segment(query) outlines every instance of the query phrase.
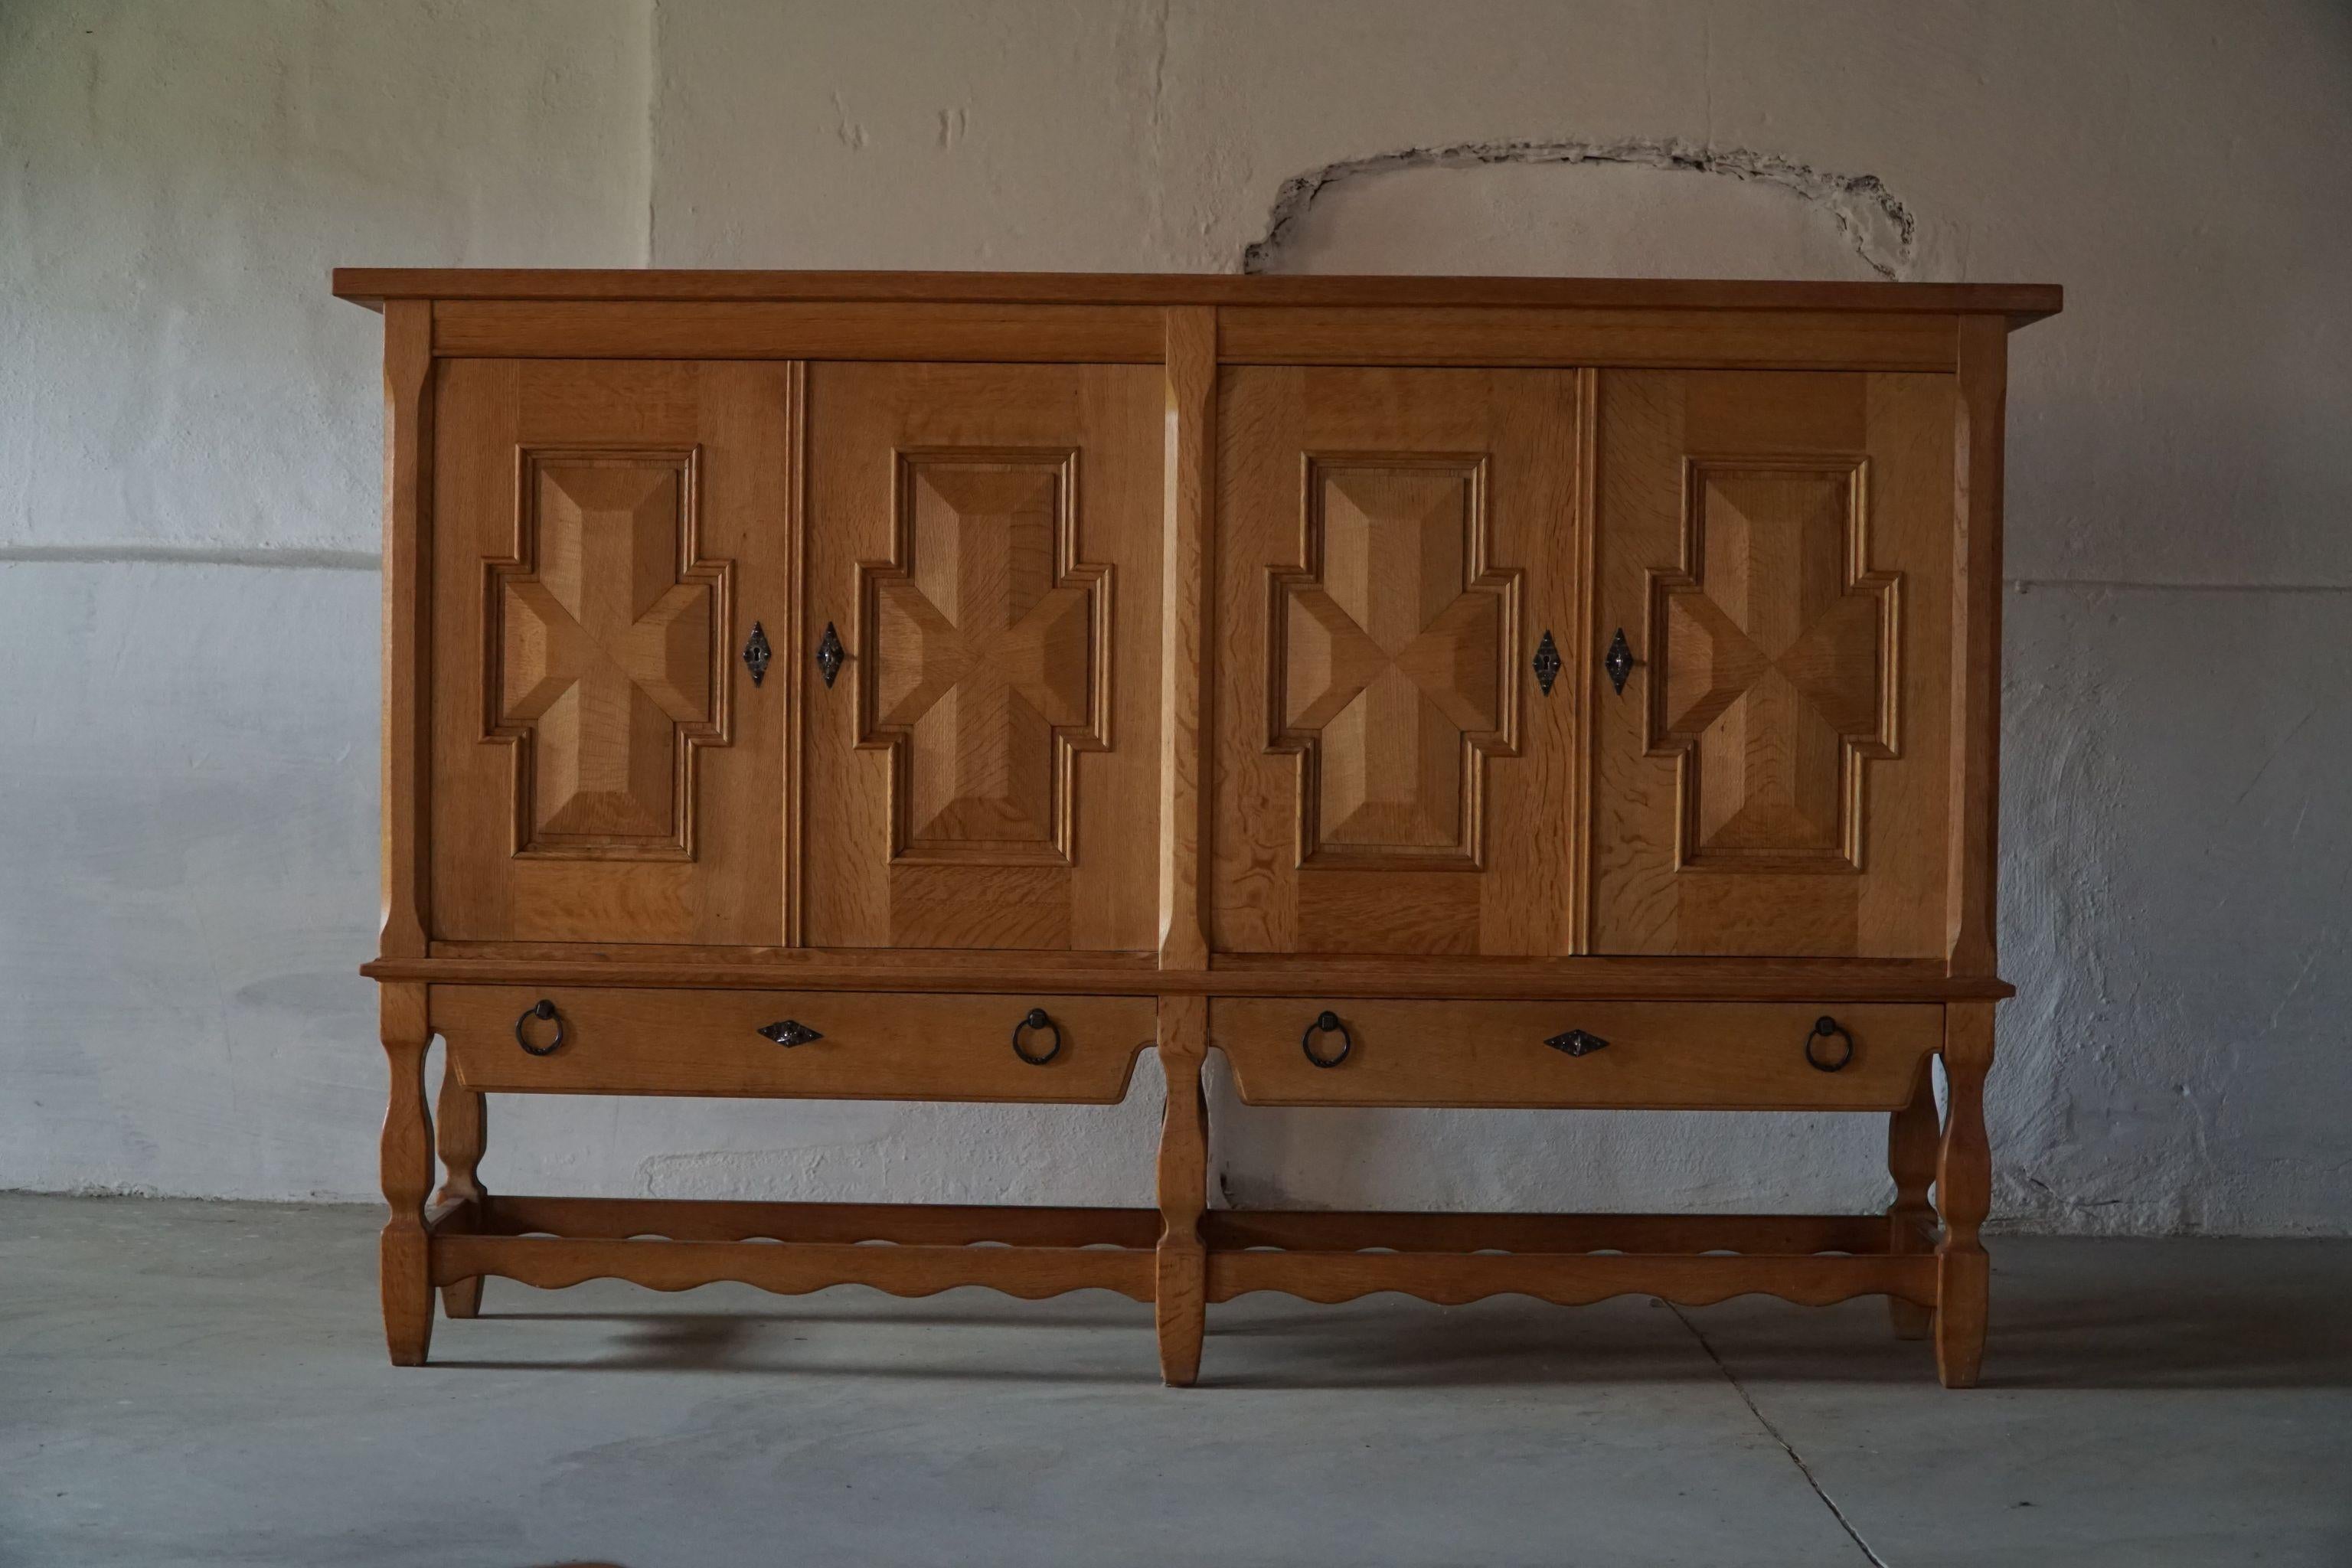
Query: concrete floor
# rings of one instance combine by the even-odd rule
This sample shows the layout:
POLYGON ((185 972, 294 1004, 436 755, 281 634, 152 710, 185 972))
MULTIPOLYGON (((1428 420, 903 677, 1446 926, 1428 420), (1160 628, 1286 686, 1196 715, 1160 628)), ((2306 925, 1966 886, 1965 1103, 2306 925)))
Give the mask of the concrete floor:
POLYGON ((557 1294, 492 1280, 483 1320, 438 1325, 430 1368, 390 1369, 376 1324, 371 1210, 0 1195, 0 1563, 42 1568, 98 1564, 726 1564, 751 1563, 1559 1564, 2346 1563, 2352 1561, 2352 1242, 2000 1240, 1986 1387, 1940 1392, 1925 1345, 1893 1342, 1878 1301, 1813 1310, 1755 1299, 1684 1313, 1638 1298, 1569 1310, 1509 1298, 1449 1310, 1388 1296, 1335 1309, 1262 1295, 1213 1310, 1202 1388, 1178 1393, 1157 1385, 1148 1308, 1096 1291, 1032 1305, 974 1290, 907 1302, 856 1288, 789 1300, 728 1286, 672 1297, 604 1281, 557 1294))

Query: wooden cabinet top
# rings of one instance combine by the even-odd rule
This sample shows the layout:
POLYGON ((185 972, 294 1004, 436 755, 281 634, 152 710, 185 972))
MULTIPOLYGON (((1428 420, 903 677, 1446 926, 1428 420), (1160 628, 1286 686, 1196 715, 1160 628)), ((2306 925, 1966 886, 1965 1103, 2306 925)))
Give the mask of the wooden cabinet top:
POLYGON ((332 272, 334 294, 375 309, 392 299, 539 301, 862 302, 1445 309, 1519 308, 2001 315, 2015 328, 2060 311, 2063 293, 2057 285, 1401 276, 1297 276, 781 270, 407 268, 339 268, 332 272))

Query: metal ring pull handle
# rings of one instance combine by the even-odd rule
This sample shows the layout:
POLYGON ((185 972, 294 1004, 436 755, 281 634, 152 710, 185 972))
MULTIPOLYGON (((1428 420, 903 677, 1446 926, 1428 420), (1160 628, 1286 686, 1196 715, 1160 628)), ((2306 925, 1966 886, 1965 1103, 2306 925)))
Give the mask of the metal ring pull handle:
POLYGON ((1805 1042, 1805 1058, 1812 1068, 1826 1072, 1835 1072, 1846 1067, 1853 1058, 1855 1047, 1853 1036, 1832 1016, 1824 1015, 1818 1018, 1805 1042), (1826 1058, 1816 1052, 1816 1042, 1824 1039, 1835 1039, 1843 1042, 1843 1051, 1832 1058, 1826 1058))
POLYGON ((1015 1053, 1024 1062, 1034 1066, 1045 1066, 1061 1054, 1063 1040, 1059 1026, 1042 1007, 1033 1007, 1013 1027, 1011 1043, 1015 1053), (1052 1046, 1043 1055, 1032 1055, 1024 1045, 1024 1032, 1041 1031, 1049 1031, 1052 1036, 1052 1046))
POLYGON ((1352 1052, 1352 1035, 1334 1012, 1326 1009, 1307 1026, 1301 1037, 1301 1048, 1307 1060, 1316 1067, 1325 1068, 1336 1068, 1345 1061, 1352 1052), (1336 1032, 1340 1037, 1340 1047, 1337 1054, 1327 1057, 1317 1054, 1315 1037, 1318 1032, 1327 1034, 1336 1032))
POLYGON ((552 1000, 542 998, 518 1016, 514 1029, 516 1040, 525 1052, 536 1057, 544 1057, 552 1054, 563 1044, 565 1034, 563 1023, 552 1000), (556 1026, 553 1037, 545 1046, 533 1046, 526 1035, 526 1025, 534 1018, 544 1021, 552 1020, 556 1026))

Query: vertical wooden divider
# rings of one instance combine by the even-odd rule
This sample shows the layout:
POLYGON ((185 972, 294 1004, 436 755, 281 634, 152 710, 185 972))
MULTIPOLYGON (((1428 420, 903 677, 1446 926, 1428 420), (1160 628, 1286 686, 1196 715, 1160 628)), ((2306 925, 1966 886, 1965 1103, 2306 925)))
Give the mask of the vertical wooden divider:
POLYGON ((1213 495, 1216 454, 1217 313, 1213 308, 1173 308, 1166 311, 1166 417, 1160 784, 1160 969, 1199 971, 1208 966, 1209 942, 1202 868, 1210 846, 1207 743, 1213 705, 1213 495))
MULTIPOLYGON (((1160 873, 1161 970, 1202 971, 1208 967, 1209 940, 1202 866, 1211 848, 1205 749, 1212 724, 1217 371, 1217 316, 1214 308, 1171 308, 1165 312, 1166 417, 1160 873)), ((1157 1256, 1155 1312, 1162 1379, 1171 1386, 1190 1385, 1197 1375, 1205 1325, 1206 1252, 1201 1224, 1207 1202, 1207 1118, 1202 1076, 1207 1042, 1207 998, 1187 994, 1160 999, 1158 1052, 1166 1085, 1166 1106, 1158 1164, 1158 1198, 1163 1223, 1157 1256)))

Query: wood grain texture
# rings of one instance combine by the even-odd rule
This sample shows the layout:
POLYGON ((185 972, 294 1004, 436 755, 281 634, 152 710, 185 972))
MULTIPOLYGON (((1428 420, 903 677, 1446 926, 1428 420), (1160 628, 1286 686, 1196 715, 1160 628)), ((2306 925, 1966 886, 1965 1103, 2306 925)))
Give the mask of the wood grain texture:
POLYGON ((1571 944, 1570 840, 1577 810, 1574 691, 1540 696, 1530 666, 1543 630, 1575 627, 1579 594, 1576 376, 1553 372, 1242 369, 1226 371, 1221 396, 1213 938, 1221 952, 1564 954, 1571 944))
POLYGON ((1943 1056, 1947 1083, 1947 1115, 1938 1157, 1936 1194, 1945 1229, 1936 1258, 1937 1281, 1933 1331, 1939 1377, 1946 1388, 1974 1387, 1980 1373, 1989 1308, 1989 1260, 1979 1236, 1990 1209, 1991 1163, 1983 1111, 1983 1084, 1992 1063, 1994 1042, 1993 1005, 1971 1002, 1948 1006, 1943 1056))
POLYGON ((493 1275, 551 1289, 608 1277, 669 1292, 731 1280, 779 1294, 803 1294, 841 1284, 861 1284, 900 1297, 922 1297, 962 1286, 980 1286, 1032 1300, 1085 1289, 1106 1289, 1144 1302, 1153 1299, 1153 1253, 1145 1249, 797 1243, 583 1239, 457 1235, 436 1244, 433 1264, 436 1280, 493 1275))
POLYGON ((1029 1247, 1153 1247, 1163 1226, 1158 1209, 994 1205, 874 1205, 680 1199, 625 1199, 526 1194, 487 1198, 473 1233, 501 1236, 549 1235, 575 1239, 626 1239, 652 1236, 684 1241, 764 1240, 838 1244, 872 1242, 956 1246, 987 1243, 1029 1247))
MULTIPOLYGON (((1898 1253, 1923 1253, 1934 1250, 1937 1220, 1929 1194, 1937 1162, 1938 1126, 1931 1059, 1923 1058, 1911 1101, 1889 1116, 1887 1162, 1895 1190, 1885 1213, 1887 1250, 1898 1253)), ((1918 1340, 1927 1337, 1931 1313, 1914 1302, 1890 1302, 1891 1325, 1897 1339, 1918 1340)))
POLYGON ((1204 1217, 1204 1236, 1211 1248, 1235 1252, 1261 1247, 1329 1252, 1382 1248, 1402 1252, 1631 1253, 1881 1254, 1890 1250, 1883 1217, 1873 1215, 1794 1215, 1213 1210, 1204 1217))
POLYGON ((807 941, 834 947, 1151 950, 1158 946, 1161 389, 1157 373, 1138 367, 826 363, 808 373, 807 627, 835 625, 856 657, 835 689, 808 685, 803 929, 807 941), (979 492, 1034 481, 1046 453, 1057 466, 1050 516, 1016 495, 979 492), (938 505, 921 502, 909 462, 964 465, 938 505), (903 840, 907 823, 943 822, 929 839, 903 840), (1042 847, 1033 836, 1038 811, 1051 816, 1042 847))
MULTIPOLYGON (((460 1079, 473 1090, 809 1098, 1113 1103, 1123 1098, 1136 1056, 1155 1036, 1154 1006, 1149 998, 1028 994, 997 996, 754 991, 663 992, 634 989, 515 986, 434 986, 432 1016, 460 1079), (1024 1060, 1013 1047, 1013 1032, 1033 1007, 1043 1007, 1059 1031, 1060 1051, 1041 1066, 1024 1060), (527 1026, 533 1045, 546 1045, 561 1023, 563 1043, 551 1054, 534 1057, 516 1042, 517 1021, 542 997, 554 1003, 556 1019, 527 1026), (789 1019, 823 1037, 789 1047, 758 1032, 789 1019)), ((1052 1034, 1024 1030, 1024 1045, 1031 1056, 1047 1055, 1052 1034)))
POLYGON ((382 773, 382 926, 379 952, 383 956, 415 957, 426 952, 431 864, 432 605, 435 397, 428 306, 403 300, 386 305, 383 384, 385 400, 382 773))
POLYGON ((2049 285, 1472 277, 1226 275, 677 269, 338 268, 331 280, 338 297, 374 304, 395 299, 647 301, 756 300, 1190 305, 1353 305, 1402 307, 1512 306, 1570 309, 1767 310, 1948 314, 1973 311, 2009 316, 2019 324, 2061 310, 2063 290, 2049 285))
POLYGON ((1471 307, 1384 309, 1349 305, 1329 307, 1229 306, 1220 311, 1220 358, 1226 363, 1529 367, 1696 367, 1769 370, 1951 371, 1955 359, 1955 322, 1951 316, 1752 310, 1733 314, 1712 310, 1471 307))
POLYGON ((1887 1295, 1916 1301, 1931 1300, 1937 1289, 1933 1259, 1923 1258, 1825 1256, 1742 1256, 1476 1254, 1249 1251, 1211 1253, 1208 1293, 1213 1303, 1266 1289, 1329 1304, 1383 1291, 1398 1291, 1428 1300, 1454 1306, 1500 1294, 1523 1294, 1560 1305, 1587 1304, 1623 1294, 1653 1295, 1680 1305, 1708 1305, 1745 1294, 1766 1294, 1809 1305, 1825 1305, 1865 1295, 1887 1295))
POLYGON ((586 948, 571 954, 525 943, 521 952, 499 952, 509 944, 438 944, 457 949, 419 960, 377 960, 362 967, 369 978, 463 984, 534 983, 630 986, 652 989, 795 989, 1007 994, 1033 991, 1293 996, 1321 991, 1357 996, 1724 1001, 1880 1002, 2006 998, 2014 988, 1991 977, 1950 977, 1941 961, 1619 957, 1549 961, 1403 955, 1392 958, 1269 954, 1216 954, 1209 971, 1152 971, 1146 955, 1023 953, 1016 956, 950 951, 749 950, 729 954, 658 946, 586 948))
POLYGON ((435 352, 449 357, 687 358, 706 360, 966 361, 1005 363, 1147 363, 1158 360, 1161 349, 1160 311, 1148 306, 781 302, 632 303, 625 308, 571 302, 439 302, 433 307, 435 352))
POLYGON ((793 374, 782 365, 464 361, 444 366, 435 475, 440 548, 435 552, 432 849, 436 938, 775 943, 783 936, 786 693, 778 682, 755 690, 736 655, 756 618, 776 626, 790 606, 793 374), (577 489, 649 482, 659 453, 690 453, 690 513, 619 505, 536 542, 525 539, 533 467, 553 462, 577 489), (540 752, 562 710, 569 742, 518 768, 519 725, 533 725, 540 752), (501 606, 519 583, 547 590, 541 615, 503 617, 501 606), (602 451, 614 466, 599 476, 592 455, 602 451))
MULTIPOLYGON (((1839 1071, 1817 1070, 1805 1060, 1806 1040, 1828 1005, 1390 1001, 1333 997, 1218 998, 1211 1005, 1210 1038, 1231 1061, 1240 1097, 1248 1104, 1690 1109, 1894 1110, 1908 1100, 1921 1062, 1941 1042, 1942 1016, 1933 1006, 1867 1004, 1837 1005, 1833 1016, 1853 1037, 1853 1058, 1839 1071), (1328 1009, 1353 1042, 1340 1065, 1320 1068, 1306 1055, 1301 1035, 1328 1009), (1609 1042, 1587 1055, 1572 1057, 1546 1041, 1577 1029, 1609 1042)), ((1316 1039, 1318 1056, 1337 1055, 1340 1039, 1336 1034, 1316 1039)))
POLYGON ((888 752, 888 860, 895 865, 1071 866, 1075 850, 1075 771, 1078 752, 1107 751, 1109 742, 1110 568, 1077 561, 1075 450, 956 449, 897 452, 896 530, 888 560, 858 563, 858 637, 850 668, 859 710, 858 746, 888 752))
POLYGON ((1203 997, 1174 997, 1160 1002, 1158 1053, 1166 1080, 1166 1101, 1157 1173, 1158 1200, 1163 1222, 1156 1264, 1155 1319, 1162 1380, 1170 1386, 1190 1386, 1197 1377, 1205 1325, 1207 1250, 1202 1230, 1208 1191, 1207 1109, 1201 1078, 1207 1041, 1207 1005, 1203 997))
POLYGON ((489 626, 486 651, 487 736, 509 742, 514 761, 514 856, 553 858, 695 859, 696 762, 705 745, 726 742, 730 658, 718 635, 732 623, 728 609, 732 562, 705 558, 700 546, 698 453, 694 447, 647 451, 526 447, 520 452, 513 556, 489 563, 483 605, 489 626))
POLYGON ((1586 688, 1593 707, 1591 943, 1599 952, 1926 957, 1944 951, 1950 647, 1948 616, 1895 614, 1895 603, 1940 606, 1950 590, 1950 377, 1619 372, 1601 376, 1598 611, 1587 641, 1586 688), (1621 694, 1602 669, 1602 650, 1621 628, 1641 659, 1621 694))
POLYGON ((1166 311, 1163 594, 1161 660, 1160 847, 1160 968, 1199 971, 1209 963, 1208 858, 1213 841, 1212 797, 1206 783, 1214 705, 1214 576, 1217 388, 1214 310, 1179 307, 1166 311))
POLYGON ((394 1365, 415 1366, 425 1363, 433 1328, 433 1288, 425 1207, 433 1179, 434 1137, 424 1082, 424 1062, 432 1036, 426 1018, 425 987, 411 984, 380 986, 380 1037, 389 1066, 389 1096, 380 1140, 381 1184, 390 1213, 380 1237, 380 1291, 389 1354, 394 1365))
MULTIPOLYGON (((434 1195, 434 1207, 461 1215, 467 1220, 454 1228, 466 1229, 486 1211, 489 1201, 478 1168, 487 1148, 487 1096, 466 1089, 445 1062, 434 1115, 436 1141, 444 1173, 441 1187, 434 1195)), ((481 1279, 473 1279, 442 1286, 440 1295, 444 1314, 453 1320, 477 1317, 483 1288, 481 1279)))
POLYGON ((1954 974, 1990 974, 1997 972, 1997 896, 2002 535, 2004 488, 2003 415, 2006 389, 2006 342, 1999 317, 1969 317, 1962 321, 1955 443, 1957 531, 1953 542, 1954 574, 1949 595, 1953 644, 1949 710, 1952 783, 1949 790, 1948 960, 1954 974))

